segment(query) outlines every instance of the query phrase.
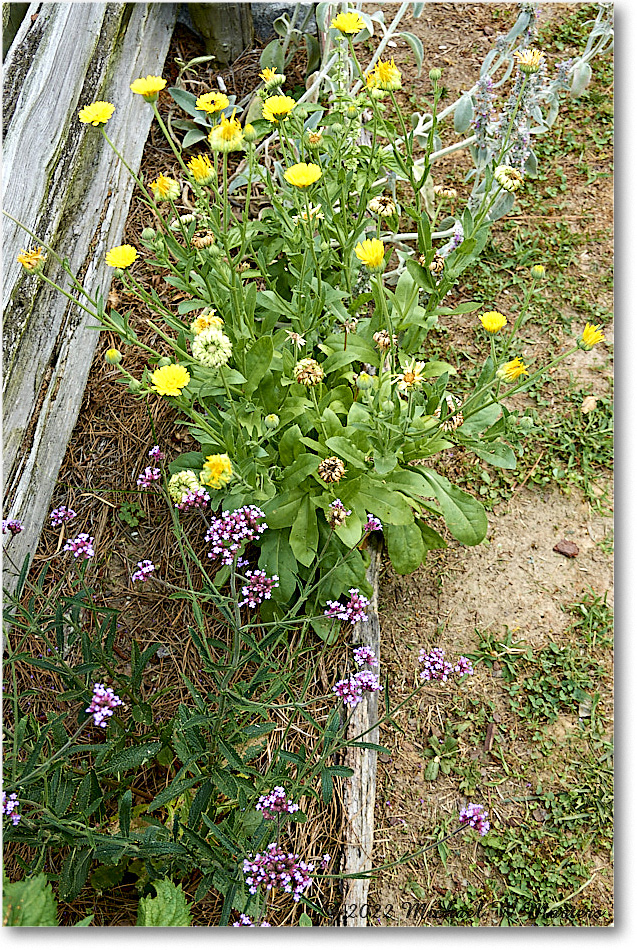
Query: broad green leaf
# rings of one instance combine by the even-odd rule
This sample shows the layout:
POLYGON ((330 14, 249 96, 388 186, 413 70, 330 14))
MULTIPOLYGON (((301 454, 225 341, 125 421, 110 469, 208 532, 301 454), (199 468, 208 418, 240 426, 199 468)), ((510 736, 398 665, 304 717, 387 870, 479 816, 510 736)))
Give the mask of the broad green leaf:
POLYGON ((270 577, 277 575, 279 579, 279 587, 274 589, 273 598, 284 603, 289 602, 297 585, 296 573, 297 569, 297 562, 287 538, 287 532, 270 528, 264 535, 261 544, 259 562, 259 568, 266 571, 266 574, 270 577))
POLYGON ((299 926, 304 927, 311 927, 313 926, 311 918, 304 911, 299 918, 299 926))
POLYGON ((256 389, 270 367, 272 362, 274 351, 272 336, 267 335, 258 338, 246 355, 246 382, 244 386, 244 391, 246 396, 250 396, 256 389))
POLYGON ((292 526, 297 516, 303 497, 301 490, 295 490, 294 492, 278 495, 264 506, 264 510, 266 514, 266 520, 269 527, 277 529, 292 526))
POLYGON ((485 510, 479 501, 450 483, 447 479, 435 472, 428 470, 423 475, 431 484, 448 528, 452 535, 458 540, 467 545, 475 545, 481 542, 486 535, 488 524, 485 510))
POLYGON ((474 112, 474 107, 472 99, 470 95, 466 92, 458 101, 454 113, 454 131, 460 134, 464 133, 469 127, 472 121, 474 112))
POLYGON ((140 745, 127 748, 115 754, 101 770, 103 772, 115 773, 124 772, 133 769, 138 769, 147 762, 154 758, 162 747, 162 743, 158 741, 153 741, 144 743, 140 745))
POLYGON ((177 87, 169 87, 167 91, 178 105, 186 112, 194 118, 201 120, 205 116, 202 112, 196 108, 196 103, 197 97, 192 93, 177 87))
POLYGON ((394 470, 397 464, 397 456, 392 452, 386 452, 384 453, 377 449, 374 454, 374 468, 379 475, 384 475, 388 474, 394 470))
POLYGON ((60 899, 69 902, 75 900, 85 884, 94 854, 94 849, 90 847, 79 848, 73 848, 63 864, 59 879, 58 891, 60 899))
POLYGON ((334 436, 326 440, 326 446, 330 449, 340 458, 360 469, 366 469, 365 455, 353 444, 351 440, 343 436, 334 436))
POLYGON ((400 493, 393 491, 375 482, 370 478, 364 479, 363 483, 356 496, 356 500, 365 507, 366 511, 375 515, 385 524, 397 524, 406 525, 413 522, 413 511, 400 493))
POLYGON ((450 364, 443 361, 431 361, 426 363, 422 371, 422 375, 426 378, 432 378, 441 376, 446 373, 452 375, 457 373, 457 369, 450 364))
POLYGON ((418 69, 417 76, 420 75, 424 54, 424 50, 422 42, 418 36, 410 32, 402 32, 398 35, 407 42, 413 53, 418 69))
POLYGON ((316 472, 320 461, 319 457, 313 454, 307 453, 303 453, 297 457, 293 463, 284 469, 281 477, 284 489, 288 491, 291 491, 298 486, 310 475, 316 472))
POLYGON ((48 882, 46 874, 42 873, 30 878, 12 883, 3 875, 3 926, 14 927, 57 927, 57 903, 51 886, 48 882))
POLYGON ((191 926, 191 915, 188 903, 183 893, 181 885, 177 886, 169 880, 156 880, 152 882, 157 895, 154 899, 149 896, 141 899, 138 906, 137 926, 150 927, 184 927, 191 926))
POLYGON ((384 534, 390 559, 395 570, 399 574, 411 574, 420 567, 425 556, 425 548, 422 535, 418 526, 413 522, 408 525, 385 525, 384 534))
POLYGON ((306 566, 311 566, 318 547, 318 528, 316 511, 310 497, 306 494, 302 500, 296 517, 290 531, 289 541, 293 554, 300 563, 306 566))
POLYGON ((190 469, 198 472, 202 469, 204 458, 202 452, 189 452, 181 455, 169 463, 168 470, 171 475, 181 471, 190 469))
POLYGON ((510 446, 498 441, 492 442, 471 442, 463 443, 474 452, 477 456, 490 464, 501 468, 513 470, 517 467, 517 462, 515 454, 510 446))
POLYGON ((432 550, 447 548, 447 544, 443 538, 433 529, 427 524, 421 520, 417 520, 417 523, 422 535, 425 551, 432 550))
POLYGON ((439 772, 440 765, 440 761, 437 756, 436 758, 430 760, 427 765, 424 772, 424 776, 425 780, 432 781, 436 780, 438 776, 439 772))

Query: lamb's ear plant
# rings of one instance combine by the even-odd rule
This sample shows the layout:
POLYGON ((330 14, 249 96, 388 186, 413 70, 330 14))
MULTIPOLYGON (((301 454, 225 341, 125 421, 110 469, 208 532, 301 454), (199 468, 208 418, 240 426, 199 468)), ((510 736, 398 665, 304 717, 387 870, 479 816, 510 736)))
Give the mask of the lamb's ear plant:
MULTIPOLYGON (((137 248, 122 244, 105 257, 126 290, 147 307, 158 346, 141 341, 128 315, 88 297, 66 264, 71 288, 59 288, 122 342, 105 355, 137 400, 167 399, 200 448, 169 460, 156 445, 137 485, 163 494, 170 511, 185 587, 141 560, 132 582, 161 583, 188 606, 188 633, 201 660, 205 689, 180 674, 190 697, 168 722, 155 717, 163 694, 150 695, 144 679, 160 644, 131 646, 130 672, 124 673, 114 653, 117 613, 98 606, 85 567, 95 555, 92 538, 81 532, 64 545, 71 567, 47 600, 44 572, 32 582, 26 563, 6 614, 13 631, 6 667, 13 691, 5 781, 6 840, 27 844, 37 857, 24 870, 40 872, 50 848, 65 848, 58 896, 72 902, 96 872, 113 884, 134 867, 144 896, 139 918, 153 926, 164 879, 180 880, 197 868, 201 875, 195 903, 213 889, 224 896, 221 926, 237 911, 240 925, 264 924, 268 893, 261 886, 276 866, 277 884, 321 916, 321 905, 306 895, 313 878, 338 873, 327 857, 308 862, 281 849, 287 823, 304 821, 312 801, 329 804, 335 783, 352 774, 337 761, 349 744, 378 749, 366 733, 346 739, 350 712, 368 691, 384 693, 383 724, 396 714, 369 650, 325 696, 313 694, 316 663, 338 636, 341 624, 366 620, 368 541, 380 532, 396 572, 413 573, 431 550, 445 546, 442 526, 462 544, 480 544, 488 524, 482 504, 438 472, 435 457, 459 444, 492 465, 515 469, 515 455, 506 438, 520 429, 509 400, 578 348, 587 350, 604 338, 592 325, 549 366, 526 366, 517 336, 534 295, 540 298, 544 267, 531 268, 523 308, 507 318, 488 300, 447 307, 444 300, 488 241, 491 224, 509 210, 534 169, 527 132, 538 134, 553 121, 560 91, 582 86, 584 67, 608 39, 601 13, 584 56, 559 70, 559 82, 545 83, 545 55, 531 46, 535 17, 526 6, 514 28, 487 58, 475 88, 441 111, 441 70, 430 70, 430 113, 406 118, 395 96, 403 84, 399 68, 378 53, 367 67, 358 55, 360 41, 379 26, 384 50, 408 4, 402 5, 389 29, 381 17, 345 9, 326 25, 324 3, 316 13, 329 38, 315 91, 327 90, 317 103, 285 95, 279 58, 264 64, 260 115, 241 125, 238 104, 217 91, 196 97, 177 87, 169 92, 192 119, 180 147, 156 107, 166 81, 152 75, 131 84, 132 93, 144 96, 173 152, 179 180, 163 173, 151 184, 137 178, 140 200, 154 215, 137 248), (484 340, 483 364, 470 387, 453 365, 430 358, 426 337, 442 317, 461 314, 474 321, 484 340), (456 190, 434 184, 435 163, 444 153, 470 145, 476 182, 467 207, 460 208, 456 190), (56 711, 25 712, 16 684, 22 664, 49 672, 58 694, 56 711), (150 803, 133 805, 133 778, 140 769, 156 769, 163 776, 150 803), (159 274, 181 299, 174 306, 139 278, 140 265, 159 274), (143 348, 149 361, 140 379, 127 370, 127 346, 143 348), (494 91, 511 77, 514 87, 496 121, 494 91), (456 133, 473 135, 443 149, 441 138, 452 115, 456 133), (256 220, 249 211, 256 192, 268 201, 256 220), (181 213, 182 187, 190 188, 192 210, 181 213), (185 150, 206 139, 208 150, 188 158, 185 150), (25 647, 30 636, 44 648, 37 658, 25 647), (231 173, 229 155, 241 152, 241 165, 231 173), (542 101, 550 103, 547 121, 537 119, 542 101), (268 165, 259 144, 270 137, 268 165), (278 729, 272 708, 287 721, 278 729), (297 741, 309 728, 313 741, 297 741)), ((472 664, 422 652, 424 681, 470 676, 472 664)), ((83 107, 78 117, 112 146, 105 128, 115 106, 100 101, 83 107)), ((38 247, 19 256, 24 267, 46 280, 46 254, 38 247)), ((485 834, 489 827, 481 806, 470 805, 459 821, 485 834)), ((175 896, 176 920, 190 913, 175 896)), ((76 515, 54 511, 59 526, 76 515)))

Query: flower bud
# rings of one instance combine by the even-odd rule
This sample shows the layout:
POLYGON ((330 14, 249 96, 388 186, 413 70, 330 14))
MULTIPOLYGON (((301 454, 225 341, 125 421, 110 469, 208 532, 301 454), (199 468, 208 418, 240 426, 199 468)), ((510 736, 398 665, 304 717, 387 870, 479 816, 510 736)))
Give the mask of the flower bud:
POLYGON ((356 385, 358 389, 362 391, 366 391, 370 390, 373 386, 373 378, 369 373, 362 371, 356 378, 356 385))
POLYGON ((119 365, 122 361, 122 355, 117 349, 113 348, 109 348, 105 354, 105 359, 108 364, 113 365, 119 365))
POLYGON ((270 430, 273 430, 277 428, 280 422, 279 416, 275 413, 271 413, 266 416, 264 420, 266 428, 270 430))
POLYGON ((537 265, 532 266, 530 270, 531 276, 536 279, 540 279, 544 278, 546 272, 544 266, 540 264, 535 264, 537 265))
POLYGON ((249 143, 253 143, 259 138, 259 134, 251 123, 246 123, 243 129, 243 135, 245 140, 249 143))
POLYGON ((435 67, 430 70, 429 74, 430 82, 435 83, 439 81, 442 75, 442 68, 435 67))
POLYGON ((130 392, 135 395, 140 393, 142 391, 143 387, 141 382, 135 379, 131 379, 128 384, 130 392))
POLYGON ((142 230, 141 239, 145 242, 149 242, 153 241, 156 235, 155 229, 151 227, 147 227, 142 230))
POLYGON ((389 413, 394 411, 395 405, 393 401, 389 400, 385 400, 381 405, 381 409, 385 412, 389 413))

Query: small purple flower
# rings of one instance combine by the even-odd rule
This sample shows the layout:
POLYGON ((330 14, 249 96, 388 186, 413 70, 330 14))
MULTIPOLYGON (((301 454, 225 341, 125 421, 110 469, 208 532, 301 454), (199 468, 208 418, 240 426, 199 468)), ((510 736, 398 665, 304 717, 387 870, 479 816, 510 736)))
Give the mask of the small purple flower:
POLYGON ((94 538, 85 533, 80 533, 76 538, 68 541, 65 545, 63 550, 73 553, 76 560, 85 560, 93 557, 95 553, 93 547, 94 538))
POLYGON ((300 860, 299 855, 291 853, 285 853, 279 846, 277 842, 271 842, 263 853, 257 853, 254 857, 245 859, 243 863, 243 871, 250 894, 255 894, 262 883, 267 891, 271 890, 275 887, 281 888, 284 892, 291 893, 294 901, 298 902, 303 893, 311 884, 310 872, 314 871, 314 865, 306 863, 300 860))
POLYGON ((244 600, 240 601, 238 606, 242 606, 247 605, 252 608, 256 607, 264 601, 271 598, 271 593, 272 589, 279 586, 278 582, 279 578, 277 574, 270 578, 267 577, 264 571, 260 570, 248 571, 245 576, 246 580, 246 584, 242 587, 242 593, 244 600))
POLYGON ((152 460, 156 462, 160 462, 164 460, 166 456, 160 449, 158 445, 155 445, 149 450, 148 455, 152 460))
POLYGON ((220 558, 222 564, 231 565, 243 545, 255 539, 267 529, 267 523, 259 523, 261 519, 265 518, 265 514, 258 506, 250 505, 238 509, 233 512, 223 511, 220 517, 214 518, 204 538, 212 544, 212 549, 207 556, 213 559, 220 558))
POLYGON ((153 482, 159 480, 161 477, 161 472, 159 468, 147 466, 142 474, 140 474, 137 480, 137 485, 144 488, 150 488, 153 482))
POLYGON ((327 601, 324 615, 331 618, 338 618, 353 624, 359 621, 367 621, 368 617, 365 612, 365 608, 369 606, 370 601, 355 588, 349 589, 350 599, 348 603, 344 605, 337 601, 327 601))
POLYGON ((368 533, 374 531, 382 531, 382 524, 380 520, 371 514, 367 513, 367 521, 364 526, 364 532, 368 533))
POLYGON ((473 675, 474 671, 473 665, 469 659, 463 656, 460 656, 455 666, 453 667, 454 671, 460 675, 466 674, 473 675))
POLYGON ((357 666, 362 666, 366 664, 374 667, 378 666, 378 660, 370 647, 362 646, 355 649, 353 654, 354 656, 354 660, 357 666))
POLYGON ((291 814, 299 810, 299 805, 292 802, 292 799, 286 799, 286 795, 283 787, 277 786, 268 794, 260 797, 255 807, 258 810, 262 812, 264 818, 271 820, 276 819, 277 815, 283 813, 287 813, 291 814))
POLYGON ((76 517, 76 512, 66 506, 62 505, 52 511, 50 515, 51 523, 53 527, 57 527, 72 520, 76 517))
POLYGON ((319 866, 321 870, 325 870, 331 860, 331 858, 330 854, 324 854, 321 861, 319 866))
POLYGON ((327 517, 328 522, 333 529, 344 524, 348 516, 352 514, 351 510, 346 509, 341 500, 337 498, 329 505, 329 513, 327 517))
POLYGON ((94 724, 106 729, 107 719, 113 715, 113 710, 118 706, 123 705, 122 701, 114 692, 112 688, 106 687, 99 683, 95 683, 93 689, 93 694, 90 706, 84 711, 93 715, 94 724))
POLYGON ((202 487, 188 491, 182 496, 180 501, 175 503, 175 507, 181 511, 185 511, 195 509, 203 509, 210 503, 210 494, 202 487))
POLYGON ((383 688, 378 679, 377 675, 369 671, 360 671, 336 683, 336 685, 331 690, 351 708, 355 708, 362 700, 362 696, 364 691, 374 692, 381 691, 383 688))
POLYGON ((13 825, 16 826, 20 823, 21 817, 18 813, 20 803, 15 792, 7 797, 4 791, 2 793, 2 813, 8 817, 10 817, 13 825))
MULTIPOLYGON (((239 920, 232 924, 233 927, 247 926, 248 927, 254 927, 256 926, 249 916, 244 913, 240 913, 239 920)), ((271 927, 271 925, 265 921, 260 924, 261 927, 271 927)))
POLYGON ((8 530, 13 536, 17 535, 23 530, 23 526, 22 522, 16 519, 11 519, 7 520, 3 520, 2 525, 2 533, 6 534, 8 530))
POLYGON ((138 581, 145 581, 155 570, 154 564, 149 560, 145 560, 138 562, 138 569, 133 573, 131 578, 133 582, 138 581))
POLYGON ((460 824, 468 826, 475 829, 482 836, 486 835, 490 828, 490 823, 488 819, 488 813, 484 805, 469 803, 465 807, 461 809, 459 816, 460 824))
POLYGON ((445 651, 440 648, 434 648, 428 655, 423 648, 419 654, 419 662, 424 663, 424 668, 420 674, 420 678, 427 681, 438 680, 445 683, 450 675, 453 671, 453 666, 444 659, 445 651))

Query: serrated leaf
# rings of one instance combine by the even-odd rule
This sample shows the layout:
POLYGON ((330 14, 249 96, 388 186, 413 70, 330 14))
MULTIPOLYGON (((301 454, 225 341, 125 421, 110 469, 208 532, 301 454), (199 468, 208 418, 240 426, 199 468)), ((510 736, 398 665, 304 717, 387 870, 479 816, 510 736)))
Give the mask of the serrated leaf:
POLYGON ((11 883, 5 877, 3 883, 3 926, 14 927, 51 927, 58 926, 57 919, 57 903, 51 886, 48 882, 46 874, 39 874, 34 877, 11 883))
POLYGON ((156 880, 152 882, 157 895, 154 899, 149 896, 140 900, 138 907, 137 926, 150 927, 182 927, 191 925, 191 917, 190 908, 183 893, 181 885, 177 886, 168 880, 156 880))

